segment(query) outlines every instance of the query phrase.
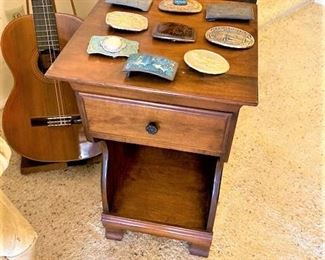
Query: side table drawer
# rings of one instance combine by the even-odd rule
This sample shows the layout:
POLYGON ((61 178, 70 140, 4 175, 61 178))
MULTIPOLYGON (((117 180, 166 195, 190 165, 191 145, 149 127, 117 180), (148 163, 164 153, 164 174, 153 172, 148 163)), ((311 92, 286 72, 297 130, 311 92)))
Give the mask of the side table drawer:
POLYGON ((79 92, 81 104, 87 121, 87 130, 89 135, 96 138, 125 142, 183 151, 214 155, 219 155, 224 153, 227 140, 230 121, 232 114, 220 112, 188 108, 120 98, 92 95, 79 92))

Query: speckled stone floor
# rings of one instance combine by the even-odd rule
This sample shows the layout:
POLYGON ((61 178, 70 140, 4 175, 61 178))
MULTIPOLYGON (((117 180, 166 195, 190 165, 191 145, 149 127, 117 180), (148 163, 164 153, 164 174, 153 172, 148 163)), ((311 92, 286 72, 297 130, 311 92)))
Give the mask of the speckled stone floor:
POLYGON ((315 2, 312 0, 257 0, 258 5, 259 9, 259 26, 261 27, 265 25, 270 24, 279 19, 280 18, 287 16, 291 14, 299 9, 303 8, 306 5, 312 2, 315 2))
MULTIPOLYGON (((225 166, 220 198, 214 229, 214 238, 209 259, 324 259, 322 244, 324 232, 322 209, 321 177, 324 158, 324 126, 323 116, 325 111, 324 100, 324 29, 325 22, 322 16, 325 8, 315 4, 311 4, 289 16, 260 27, 259 34, 259 107, 244 107, 241 111, 229 161, 225 166)), ((137 233, 127 233, 121 243, 104 239, 104 230, 100 221, 101 203, 99 180, 100 165, 80 166, 60 171, 45 172, 24 176, 19 173, 20 157, 14 154, 9 168, 0 180, 0 186, 31 223, 40 236, 37 245, 38 259, 187 259, 201 259, 188 254, 186 243, 137 233)))

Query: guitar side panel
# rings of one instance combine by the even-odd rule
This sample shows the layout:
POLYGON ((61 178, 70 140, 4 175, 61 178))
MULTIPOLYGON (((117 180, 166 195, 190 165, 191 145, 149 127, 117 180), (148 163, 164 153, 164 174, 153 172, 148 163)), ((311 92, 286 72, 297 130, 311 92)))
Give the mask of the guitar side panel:
MULTIPOLYGON (((67 83, 61 82, 55 82, 45 78, 43 74, 39 71, 37 63, 38 58, 37 47, 32 16, 25 16, 15 20, 7 25, 3 33, 2 38, 1 45, 4 58, 12 72, 15 82, 14 87, 6 103, 3 114, 3 129, 8 142, 15 151, 27 158, 38 161, 47 161, 51 162, 64 161, 70 161, 88 158, 97 155, 97 150, 94 155, 94 150, 85 139, 81 125, 75 125, 60 127, 32 126, 31 122, 31 118, 36 117, 43 117, 65 115, 74 115, 79 114, 74 94, 71 88, 67 83)), ((68 40, 80 24, 80 20, 72 16, 64 15, 56 15, 60 39, 60 42, 63 46, 68 40), (67 27, 69 16, 72 21, 72 25, 67 27), (60 25, 65 24, 62 29, 63 33, 60 33, 60 25)))

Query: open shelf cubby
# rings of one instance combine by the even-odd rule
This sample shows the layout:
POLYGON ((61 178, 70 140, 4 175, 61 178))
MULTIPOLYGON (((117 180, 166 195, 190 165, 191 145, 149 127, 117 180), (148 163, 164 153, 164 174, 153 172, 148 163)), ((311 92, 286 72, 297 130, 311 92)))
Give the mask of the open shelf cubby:
POLYGON ((108 214, 114 216, 145 221, 201 231, 207 230, 207 224, 213 187, 213 183, 216 164, 216 157, 209 156, 152 147, 108 141, 109 158, 107 190, 109 210, 108 214))

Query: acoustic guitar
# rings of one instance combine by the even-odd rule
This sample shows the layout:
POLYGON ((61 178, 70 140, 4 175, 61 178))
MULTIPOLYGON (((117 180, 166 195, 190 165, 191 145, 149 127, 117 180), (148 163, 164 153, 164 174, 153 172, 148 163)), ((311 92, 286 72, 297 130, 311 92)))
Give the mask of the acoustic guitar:
POLYGON ((13 149, 24 157, 35 161, 46 162, 66 162, 85 159, 99 155, 99 150, 97 145, 87 141, 83 132, 81 121, 74 93, 68 83, 56 81, 46 78, 44 74, 57 57, 60 51, 81 24, 81 19, 70 15, 55 13, 52 0, 32 0, 33 15, 29 15, 18 18, 9 23, 4 30, 1 39, 1 47, 3 56, 13 75, 15 83, 3 110, 3 129, 7 141, 13 149))

